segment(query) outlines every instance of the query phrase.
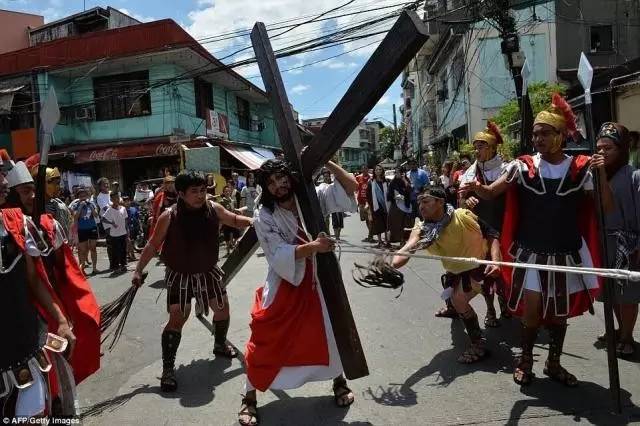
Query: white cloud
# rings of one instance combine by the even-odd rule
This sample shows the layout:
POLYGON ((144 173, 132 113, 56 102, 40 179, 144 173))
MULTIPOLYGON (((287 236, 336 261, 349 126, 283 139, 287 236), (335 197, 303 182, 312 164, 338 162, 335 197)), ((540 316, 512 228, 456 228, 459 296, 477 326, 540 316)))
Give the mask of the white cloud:
POLYGON ((39 12, 39 14, 43 16, 44 18, 45 23, 47 23, 55 21, 65 16, 63 13, 61 13, 60 9, 52 7, 49 7, 39 12))
POLYGON ((382 106, 388 104, 389 100, 389 95, 384 95, 378 102, 376 105, 376 107, 382 106))
POLYGON ((299 95, 303 93, 311 88, 311 86, 307 85, 299 84, 290 89, 290 92, 293 94, 299 95))
POLYGON ((353 62, 344 62, 339 60, 333 59, 328 59, 328 60, 315 64, 314 66, 318 67, 322 67, 332 69, 336 69, 351 68, 357 66, 357 64, 353 62))
MULTIPOLYGON (((200 0, 198 4, 199 8, 188 13, 188 17, 191 23, 188 27, 188 31, 194 38, 198 39, 239 30, 250 30, 258 20, 268 25, 274 23, 288 20, 292 23, 301 22, 304 17, 317 15, 345 3, 344 0, 316 0, 312 1, 290 0, 200 0), (297 17, 299 21, 290 20, 297 17)), ((330 20, 301 26, 273 40, 274 49, 297 42, 303 39, 308 39, 318 36, 320 32, 334 21, 330 20)), ((244 33, 237 37, 233 36, 227 40, 205 44, 212 52, 220 52, 228 49, 232 46, 237 47, 250 45, 250 40, 248 34, 244 33)), ((286 29, 273 30, 270 35, 274 35, 286 29)))
POLYGON ((142 15, 132 12, 125 8, 118 8, 119 11, 127 15, 128 15, 137 20, 144 23, 153 21, 158 20, 158 18, 147 16, 142 15))

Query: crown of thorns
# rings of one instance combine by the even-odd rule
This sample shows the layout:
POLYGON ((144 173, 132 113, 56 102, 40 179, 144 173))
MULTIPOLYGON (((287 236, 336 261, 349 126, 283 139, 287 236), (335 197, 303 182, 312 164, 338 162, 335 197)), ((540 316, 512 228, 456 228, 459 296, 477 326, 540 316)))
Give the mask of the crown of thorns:
POLYGON ((279 174, 286 175, 295 179, 295 174, 290 163, 284 160, 280 159, 270 159, 265 161, 257 171, 256 181, 261 187, 266 188, 269 183, 269 177, 274 174, 279 174))

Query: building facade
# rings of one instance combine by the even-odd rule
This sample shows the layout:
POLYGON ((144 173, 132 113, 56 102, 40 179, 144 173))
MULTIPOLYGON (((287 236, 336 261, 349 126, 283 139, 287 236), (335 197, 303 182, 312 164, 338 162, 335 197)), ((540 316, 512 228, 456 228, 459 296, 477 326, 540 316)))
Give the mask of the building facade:
POLYGON ((2 37, 0 37, 0 54, 25 48, 30 46, 29 33, 31 29, 44 25, 44 17, 39 15, 0 9, 0 28, 2 28, 2 37))
MULTIPOLYGON (((180 146, 195 147, 211 144, 220 146, 220 166, 222 174, 256 168, 266 158, 272 158, 279 149, 279 143, 267 97, 262 90, 222 64, 172 20, 161 20, 148 23, 129 25, 38 42, 29 48, 0 55, 0 144, 19 159, 37 152, 35 116, 38 102, 45 99, 50 88, 55 89, 62 117, 54 132, 51 160, 61 164, 64 169, 119 180, 125 188, 140 180, 161 177, 164 169, 175 172, 178 166, 180 146)), ((56 31, 37 31, 32 34, 57 34, 56 31)), ((119 17, 119 22, 129 22, 119 17)))
MULTIPOLYGON (((358 125, 343 144, 337 154, 337 158, 343 168, 350 172, 358 172, 364 163, 371 166, 371 162, 375 160, 379 148, 380 138, 380 130, 385 126, 379 121, 367 121, 366 119, 358 125)), ((320 130, 328 118, 326 117, 306 119, 302 120, 302 125, 314 133, 320 130)))
MULTIPOLYGON (((457 148, 460 142, 469 140, 475 132, 485 127, 487 121, 508 101, 516 98, 514 81, 501 49, 502 38, 496 29, 473 8, 473 2, 462 0, 431 0, 426 2, 424 15, 432 37, 403 73, 403 118, 412 155, 420 151, 427 156, 437 152, 440 161, 457 148)), ((531 2, 513 1, 511 13, 516 23, 522 60, 526 59, 532 72, 528 82, 542 81, 570 86, 575 85, 580 52, 584 51, 598 73, 615 67, 630 59, 640 56, 640 46, 638 42, 640 3, 636 0, 584 0, 568 4, 560 0, 531 2)))

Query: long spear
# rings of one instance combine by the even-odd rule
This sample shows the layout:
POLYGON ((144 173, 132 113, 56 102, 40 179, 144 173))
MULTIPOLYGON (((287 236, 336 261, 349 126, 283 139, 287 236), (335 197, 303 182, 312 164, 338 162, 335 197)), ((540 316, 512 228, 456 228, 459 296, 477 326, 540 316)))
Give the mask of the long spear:
MULTIPOLYGON (((606 335, 610 390, 612 395, 615 412, 621 413, 620 383, 616 348, 613 313, 613 301, 615 297, 614 288, 614 283, 611 279, 603 278, 604 282, 603 295, 606 335)), ((585 118, 587 137, 590 143, 591 154, 596 153, 596 136, 593 125, 591 87, 593 75, 593 69, 586 56, 582 52, 578 72, 578 78, 584 90, 585 118)), ((593 173, 594 187, 594 199, 598 222, 600 229, 601 251, 604 263, 609 259, 607 250, 604 213, 600 189, 600 181, 604 178, 598 170, 593 173)))
POLYGON ((51 86, 46 99, 43 103, 40 112, 40 127, 39 131, 40 141, 40 150, 38 170, 36 181, 36 193, 33 212, 33 218, 36 225, 40 227, 40 216, 44 213, 45 209, 46 172, 50 147, 53 139, 53 131, 60 118, 60 112, 56 94, 53 86, 51 86))

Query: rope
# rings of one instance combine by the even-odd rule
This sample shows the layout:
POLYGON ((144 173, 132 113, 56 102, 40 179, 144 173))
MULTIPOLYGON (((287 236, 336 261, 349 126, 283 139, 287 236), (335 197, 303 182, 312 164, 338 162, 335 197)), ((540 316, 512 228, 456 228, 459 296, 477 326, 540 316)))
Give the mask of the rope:
POLYGON ((344 241, 342 243, 355 248, 353 249, 341 249, 342 253, 373 254, 385 256, 394 256, 396 255, 431 260, 446 261, 476 265, 495 265, 495 266, 548 271, 569 273, 587 275, 593 275, 602 277, 634 281, 640 281, 640 272, 631 271, 619 269, 614 269, 587 267, 579 267, 522 263, 499 261, 495 261, 473 258, 443 256, 424 254, 407 253, 396 251, 390 251, 358 246, 344 241))
MULTIPOLYGON (((358 245, 342 240, 338 241, 332 239, 336 245, 338 252, 339 260, 342 253, 367 254, 372 254, 387 257, 396 255, 423 259, 440 261, 444 260, 457 263, 462 263, 474 265, 495 265, 495 266, 558 272, 586 275, 591 275, 621 280, 640 281, 640 272, 618 269, 587 267, 548 265, 487 260, 474 258, 444 256, 425 254, 406 253, 397 251, 383 250, 358 245), (342 245, 352 247, 352 249, 344 249, 342 245)), ((296 224, 287 222, 288 227, 302 231, 311 239, 307 231, 296 224)), ((305 243, 308 242, 300 238, 296 233, 296 237, 305 243)))

